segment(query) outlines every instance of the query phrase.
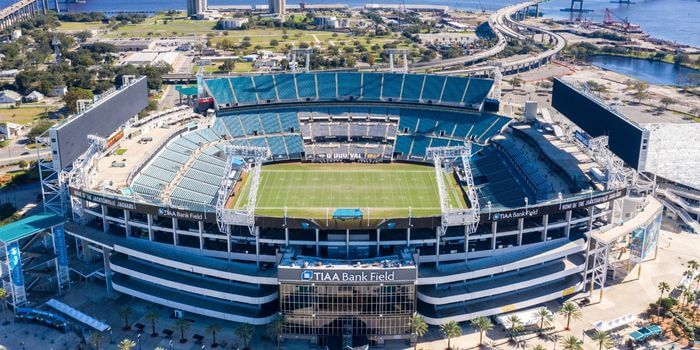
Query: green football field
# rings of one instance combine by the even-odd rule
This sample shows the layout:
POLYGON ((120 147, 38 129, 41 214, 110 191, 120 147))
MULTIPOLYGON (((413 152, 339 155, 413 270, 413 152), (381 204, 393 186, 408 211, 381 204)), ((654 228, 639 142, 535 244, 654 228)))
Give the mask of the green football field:
MULTIPOLYGON (((326 208, 330 208, 330 215, 337 208, 361 208, 365 217, 369 216, 375 218, 408 216, 410 206, 413 217, 440 215, 439 197, 434 168, 430 166, 397 163, 393 164, 338 164, 287 163, 263 166, 257 198, 256 215, 283 216, 285 206, 289 217, 323 218, 326 214, 326 208)), ((445 174, 451 204, 455 207, 464 207, 465 203, 452 177, 445 174)), ((242 207, 247 200, 248 184, 246 183, 235 206, 242 207)))

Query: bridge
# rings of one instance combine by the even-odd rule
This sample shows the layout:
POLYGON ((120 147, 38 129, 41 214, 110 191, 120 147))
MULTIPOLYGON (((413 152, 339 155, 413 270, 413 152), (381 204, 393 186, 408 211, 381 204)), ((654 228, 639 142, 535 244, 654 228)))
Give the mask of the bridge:
MULTIPOLYGON (((0 32, 12 26, 17 23, 34 17, 39 11, 39 0, 20 0, 7 7, 0 10, 0 32)), ((45 6, 43 2, 41 6, 45 6)), ((45 2, 47 0, 41 0, 45 2)))
MULTIPOLYGON (((436 60, 428 62, 421 62, 410 65, 410 70, 421 70, 438 69, 471 65, 472 67, 464 69, 442 71, 435 73, 448 75, 465 74, 490 75, 497 66, 503 75, 515 74, 537 68, 547 64, 559 54, 566 47, 566 40, 560 35, 551 31, 521 22, 528 16, 529 8, 534 7, 538 12, 540 0, 534 0, 508 6, 500 9, 489 17, 488 25, 493 31, 497 38, 496 44, 488 49, 474 54, 450 59, 436 60), (486 62, 486 60, 502 52, 507 46, 509 40, 525 41, 530 40, 538 40, 548 49, 533 56, 520 58, 504 59, 498 62, 486 62)), ((178 73, 163 75, 163 81, 167 84, 180 84, 197 83, 194 74, 178 73)), ((373 71, 389 71, 389 67, 381 67, 373 71)), ((211 77, 229 76, 228 74, 206 76, 211 77)))

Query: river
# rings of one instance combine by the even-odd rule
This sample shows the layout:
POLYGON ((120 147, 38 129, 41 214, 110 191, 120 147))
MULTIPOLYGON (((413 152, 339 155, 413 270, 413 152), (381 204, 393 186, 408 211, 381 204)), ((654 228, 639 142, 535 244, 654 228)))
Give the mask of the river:
MULTIPOLYGON (((700 48, 700 25, 697 20, 697 13, 700 13, 700 1, 694 0, 635 0, 634 5, 615 4, 608 0, 584 0, 584 8, 593 9, 593 13, 585 13, 585 17, 594 20, 599 20, 603 17, 605 8, 609 8, 617 15, 623 18, 627 17, 631 23, 640 25, 644 31, 655 37, 678 42, 700 48)), ((70 11, 104 11, 108 10, 149 11, 158 11, 170 9, 184 9, 186 5, 186 0, 86 0, 85 3, 62 5, 67 6, 70 11)), ((480 11, 481 10, 492 11, 510 4, 520 2, 520 0, 409 0, 405 3, 445 5, 455 8, 480 11)), ((559 10, 569 6, 570 0, 552 0, 541 5, 541 10, 546 17, 561 18, 568 18, 570 14, 559 10)), ((352 0, 303 0, 307 4, 338 3, 344 3, 354 7, 363 6, 366 2, 387 3, 398 3, 400 0, 370 0, 366 1, 352 0)), ((209 0, 209 5, 235 5, 266 4, 266 0, 209 0)), ((6 6, 15 0, 0 0, 0 6, 6 6)), ((297 3, 292 0, 287 3, 297 3)))
POLYGON ((599 55, 589 58, 589 62, 595 66, 639 79, 651 84, 662 85, 685 85, 689 82, 688 77, 692 74, 696 74, 700 75, 700 71, 664 62, 625 57, 604 55, 599 55))

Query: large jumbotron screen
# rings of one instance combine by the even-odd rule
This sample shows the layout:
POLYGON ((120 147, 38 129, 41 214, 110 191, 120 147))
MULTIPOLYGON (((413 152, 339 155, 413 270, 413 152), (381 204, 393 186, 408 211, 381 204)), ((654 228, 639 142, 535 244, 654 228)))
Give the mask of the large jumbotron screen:
POLYGON ((552 99, 552 106, 591 136, 596 137, 605 135, 609 136, 609 148, 628 165, 640 171, 644 171, 649 135, 648 131, 627 119, 618 112, 613 111, 610 107, 594 99, 570 85, 558 79, 554 79, 552 99))
POLYGON ((94 135, 106 138, 116 131, 121 125, 148 106, 148 94, 146 76, 137 80, 127 87, 121 89, 97 102, 87 111, 50 130, 49 135, 51 139, 53 151, 58 151, 54 156, 54 166, 63 169, 72 164, 74 160, 86 151, 90 145, 87 136, 94 135))

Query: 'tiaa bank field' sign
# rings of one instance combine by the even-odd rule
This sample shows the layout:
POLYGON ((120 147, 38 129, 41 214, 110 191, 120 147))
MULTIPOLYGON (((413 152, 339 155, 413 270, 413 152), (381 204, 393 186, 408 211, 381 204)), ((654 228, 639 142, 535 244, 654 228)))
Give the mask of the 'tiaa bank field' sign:
POLYGON ((415 267, 411 267, 380 269, 320 269, 290 268, 280 267, 278 270, 278 278, 280 282, 334 283, 339 284, 366 283, 412 282, 416 280, 416 271, 415 267))

